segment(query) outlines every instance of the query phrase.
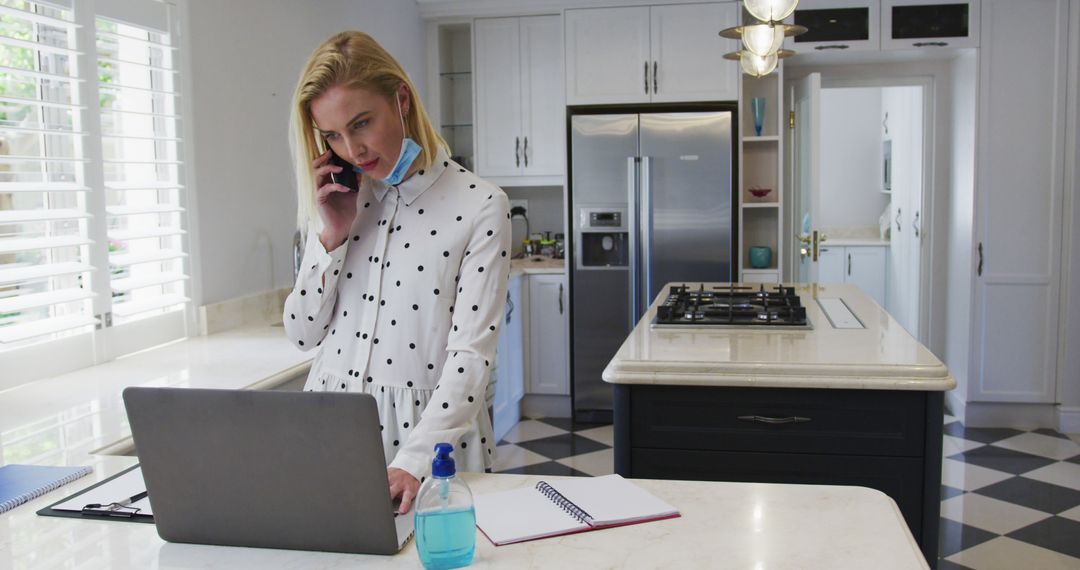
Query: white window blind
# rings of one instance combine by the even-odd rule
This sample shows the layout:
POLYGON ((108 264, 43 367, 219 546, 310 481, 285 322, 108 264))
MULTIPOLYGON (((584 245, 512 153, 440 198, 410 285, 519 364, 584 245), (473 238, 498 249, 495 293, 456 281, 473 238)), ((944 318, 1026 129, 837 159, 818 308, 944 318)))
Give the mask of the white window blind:
POLYGON ((0 369, 0 387, 93 364, 186 336, 191 323, 184 191, 178 36, 174 5, 156 0, 0 0, 0 369))
POLYGON ((88 225, 92 220, 86 208, 87 187, 84 181, 84 138, 79 101, 78 51, 74 50, 76 28, 71 11, 45 4, 10 0, 0 0, 0 349, 44 336, 87 331, 94 323, 90 277, 88 225))
POLYGON ((96 20, 96 58, 100 104, 101 136, 107 223, 109 272, 113 321, 118 324, 172 310, 183 309, 188 300, 185 289, 187 277, 184 272, 182 185, 180 183, 178 94, 176 85, 175 48, 168 33, 99 16, 96 20))

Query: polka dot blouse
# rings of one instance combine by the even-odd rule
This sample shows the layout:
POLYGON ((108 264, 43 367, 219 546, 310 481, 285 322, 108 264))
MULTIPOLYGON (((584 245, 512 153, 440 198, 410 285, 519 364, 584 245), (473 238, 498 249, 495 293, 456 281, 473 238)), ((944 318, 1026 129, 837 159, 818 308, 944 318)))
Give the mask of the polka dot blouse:
POLYGON ((485 398, 504 310, 509 270, 510 228, 508 199, 503 191, 456 164, 441 150, 429 169, 418 171, 395 188, 364 177, 357 198, 357 217, 345 242, 327 253, 313 226, 308 229, 305 252, 296 285, 286 300, 283 317, 287 336, 302 350, 318 349, 304 390, 370 393, 378 403, 381 432, 388 466, 404 469, 419 479, 428 475, 435 442, 453 443, 458 469, 477 472, 491 466, 494 443, 485 398))

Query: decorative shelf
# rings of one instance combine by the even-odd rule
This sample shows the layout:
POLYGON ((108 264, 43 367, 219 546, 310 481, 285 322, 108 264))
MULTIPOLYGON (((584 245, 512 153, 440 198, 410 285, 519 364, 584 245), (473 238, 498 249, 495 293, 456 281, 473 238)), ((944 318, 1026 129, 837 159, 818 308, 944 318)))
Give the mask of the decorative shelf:
POLYGON ((440 73, 440 77, 447 77, 451 78, 471 76, 471 71, 463 71, 459 72, 444 72, 440 73))
POLYGON ((779 202, 751 202, 740 204, 744 208, 779 208, 779 202))
POLYGON ((742 269, 742 273, 747 274, 772 274, 777 272, 779 268, 774 267, 770 268, 750 268, 742 269))
POLYGON ((742 138, 743 142, 747 143, 764 142, 779 142, 780 140, 779 135, 764 135, 762 136, 746 136, 742 138))
POLYGON ((470 124, 445 124, 440 126, 443 128, 466 128, 471 127, 474 125, 470 124))

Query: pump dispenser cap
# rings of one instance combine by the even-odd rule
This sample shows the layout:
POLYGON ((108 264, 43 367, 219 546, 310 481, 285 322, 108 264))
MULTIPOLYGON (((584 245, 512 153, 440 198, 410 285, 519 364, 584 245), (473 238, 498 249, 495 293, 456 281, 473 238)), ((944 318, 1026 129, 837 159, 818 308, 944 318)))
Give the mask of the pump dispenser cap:
POLYGON ((449 443, 442 442, 435 445, 434 449, 435 453, 435 457, 432 462, 432 477, 448 478, 455 475, 456 469, 454 459, 449 456, 453 450, 453 446, 449 443))

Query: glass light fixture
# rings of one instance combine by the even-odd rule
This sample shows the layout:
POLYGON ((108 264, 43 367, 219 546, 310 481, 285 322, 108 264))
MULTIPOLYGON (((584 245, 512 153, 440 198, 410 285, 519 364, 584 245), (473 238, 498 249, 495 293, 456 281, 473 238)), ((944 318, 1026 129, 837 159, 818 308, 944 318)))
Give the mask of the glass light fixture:
POLYGON ((763 57, 745 50, 728 53, 723 56, 726 59, 739 61, 743 72, 750 76, 759 78, 769 74, 777 68, 778 60, 792 56, 796 52, 782 49, 763 57))
POLYGON ((777 26, 770 23, 743 26, 741 32, 741 39, 746 51, 758 56, 765 57, 777 51, 782 44, 785 36, 784 26, 777 26))
POLYGON ((773 22, 727 28, 719 32, 720 37, 740 40, 747 51, 763 57, 778 51, 782 45, 784 38, 800 35, 808 31, 807 27, 773 22))
POLYGON ((744 73, 754 77, 762 77, 769 74, 776 69, 778 63, 778 59, 775 53, 770 54, 763 56, 748 52, 743 52, 740 58, 740 64, 744 73))
POLYGON ((764 22, 770 22, 781 21, 792 13, 795 9, 799 0, 744 0, 744 5, 747 11, 755 18, 764 22))

